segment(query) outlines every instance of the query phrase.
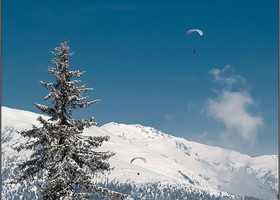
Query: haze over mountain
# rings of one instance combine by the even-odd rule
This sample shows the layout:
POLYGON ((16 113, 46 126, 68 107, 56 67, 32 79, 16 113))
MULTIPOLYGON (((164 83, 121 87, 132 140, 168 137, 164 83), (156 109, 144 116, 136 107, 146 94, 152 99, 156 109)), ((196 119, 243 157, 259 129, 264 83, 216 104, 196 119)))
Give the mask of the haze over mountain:
MULTIPOLYGON (((265 199, 273 199, 277 191, 278 177, 277 163, 278 155, 266 155, 253 157, 234 151, 189 141, 185 139, 166 134, 151 127, 147 127, 137 124, 128 125, 124 124, 118 124, 112 122, 99 127, 91 127, 84 130, 84 135, 110 135, 110 140, 101 147, 99 151, 112 151, 117 153, 109 161, 115 169, 109 173, 95 174, 96 181, 103 185, 118 191, 129 194, 129 199, 187 199, 238 199, 242 196, 248 196, 247 199, 254 199, 253 197, 265 199), (139 159, 131 163, 131 159, 138 156, 146 158, 146 163, 139 159)), ((36 198, 37 194, 36 179, 35 183, 18 185, 10 185, 6 183, 16 175, 16 163, 26 159, 30 156, 31 151, 23 151, 19 153, 14 150, 10 147, 27 139, 16 133, 16 130, 27 129, 31 128, 32 123, 38 125, 37 119, 40 114, 4 107, 2 107, 2 193, 3 199, 25 199, 36 198)))

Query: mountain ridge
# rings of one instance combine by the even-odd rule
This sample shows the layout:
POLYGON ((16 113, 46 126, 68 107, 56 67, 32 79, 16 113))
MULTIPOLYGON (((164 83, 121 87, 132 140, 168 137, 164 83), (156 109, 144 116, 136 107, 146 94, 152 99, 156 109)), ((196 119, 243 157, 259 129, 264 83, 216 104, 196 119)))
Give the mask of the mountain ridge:
MULTIPOLYGON (((116 170, 100 175, 96 175, 96 181, 102 184, 109 185, 114 182, 120 184, 137 186, 159 184, 164 188, 171 187, 170 191, 174 190, 178 192, 181 186, 176 186, 181 184, 183 188, 188 188, 189 192, 195 194, 204 194, 209 197, 214 196, 216 198, 238 198, 242 196, 254 196, 258 198, 272 199, 276 193, 278 180, 277 179, 277 155, 265 155, 256 157, 252 157, 235 151, 189 141, 185 139, 166 134, 151 127, 143 126, 139 124, 134 124, 128 125, 111 122, 98 127, 91 127, 84 130, 84 135, 110 135, 110 140, 103 145, 100 150, 109 150, 117 153, 109 161, 116 170), (130 163, 131 158, 141 156, 146 158, 147 162, 146 164, 139 160, 130 163), (247 185, 244 191, 238 191, 241 183, 247 185), (240 181, 238 180, 244 176, 246 180, 240 181)), ((12 151, 8 147, 24 140, 20 135, 15 133, 15 129, 30 128, 32 124, 38 125, 36 118, 42 115, 26 111, 2 107, 2 153, 3 167, 2 172, 6 173, 4 183, 2 179, 2 185, 16 174, 16 162, 27 158, 29 153, 25 152, 18 154, 12 151)), ((18 190, 15 186, 11 191, 18 190)), ((138 199, 134 194, 133 198, 138 199)))

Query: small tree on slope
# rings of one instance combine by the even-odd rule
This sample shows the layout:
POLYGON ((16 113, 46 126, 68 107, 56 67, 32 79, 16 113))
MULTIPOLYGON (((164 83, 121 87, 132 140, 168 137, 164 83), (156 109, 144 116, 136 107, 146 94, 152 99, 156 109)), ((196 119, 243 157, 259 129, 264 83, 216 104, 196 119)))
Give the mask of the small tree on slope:
POLYGON ((69 56, 74 55, 69 50, 68 42, 64 41, 52 53, 55 57, 52 61, 54 67, 49 66, 48 71, 55 76, 56 83, 50 83, 40 82, 51 92, 43 99, 46 100, 50 99, 52 107, 34 103, 37 108, 50 117, 49 121, 39 116, 38 120, 42 125, 42 127, 33 126, 31 130, 19 132, 25 137, 29 138, 28 142, 21 144, 13 148, 19 151, 24 149, 33 150, 34 152, 29 160, 19 165, 19 176, 15 179, 14 183, 20 183, 24 181, 32 181, 37 176, 40 180, 44 179, 43 183, 40 187, 40 199, 56 200, 59 199, 87 199, 91 196, 97 196, 124 199, 124 195, 99 186, 92 182, 92 177, 93 173, 112 169, 107 161, 115 153, 107 152, 98 152, 94 150, 101 146, 104 141, 108 141, 109 136, 83 136, 82 133, 84 128, 98 125, 93 118, 78 120, 72 119, 73 110, 89 107, 101 100, 85 102, 88 96, 82 97, 83 93, 93 90, 83 85, 78 87, 76 84, 82 82, 79 80, 71 80, 75 77, 80 78, 84 72, 69 70, 69 56))

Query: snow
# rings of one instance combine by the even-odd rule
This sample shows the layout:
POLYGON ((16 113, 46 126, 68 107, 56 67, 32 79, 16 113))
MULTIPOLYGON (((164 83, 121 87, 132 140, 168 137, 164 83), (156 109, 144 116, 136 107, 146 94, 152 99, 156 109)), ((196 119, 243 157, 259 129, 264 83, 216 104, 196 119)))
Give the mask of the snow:
MULTIPOLYGON (((236 195, 242 195, 253 196, 257 193, 259 198, 272 199, 277 192, 278 176, 277 161, 278 155, 266 155, 257 157, 253 157, 234 151, 189 141, 185 139, 166 134, 151 127, 147 127, 137 124, 126 125, 111 122, 100 127, 91 127, 84 130, 84 135, 93 136, 102 136, 106 135, 110 136, 109 141, 104 143, 102 147, 97 150, 104 151, 113 151, 117 154, 108 160, 115 169, 97 177, 97 182, 116 181, 120 183, 132 183, 140 185, 158 182, 162 185, 172 185, 176 186, 179 184, 192 190, 206 191, 211 195, 219 196, 221 194, 225 196, 236 195), (147 161, 146 164, 141 160, 136 160, 130 164, 131 159, 138 156, 144 157, 147 161), (242 187, 248 187, 246 194, 236 192, 242 187), (256 189, 252 189, 249 185, 252 185, 251 180, 255 180, 254 185, 256 189), (257 189, 263 192, 255 193, 257 189), (239 177, 239 183, 236 177, 239 177)), ((15 129, 31 128, 31 124, 38 125, 37 118, 42 115, 26 111, 2 107, 2 156, 3 164, 2 170, 15 167, 13 161, 27 158, 31 154, 27 152, 18 153, 9 147, 23 140, 20 135, 15 133, 15 129)), ((245 192, 247 188, 243 188, 245 192)))

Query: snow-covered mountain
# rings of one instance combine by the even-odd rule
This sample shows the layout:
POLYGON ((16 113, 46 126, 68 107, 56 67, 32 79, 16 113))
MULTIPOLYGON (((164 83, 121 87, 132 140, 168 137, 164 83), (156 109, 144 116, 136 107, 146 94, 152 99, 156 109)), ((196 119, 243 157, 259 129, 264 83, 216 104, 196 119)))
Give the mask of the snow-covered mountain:
MULTIPOLYGON (((84 135, 109 135, 111 139, 107 142, 99 149, 103 151, 109 150, 117 153, 109 161, 114 170, 106 173, 96 175, 96 181, 102 185, 121 192, 129 194, 131 199, 250 199, 274 199, 277 192, 278 176, 277 163, 278 155, 266 155, 257 157, 253 157, 234 151, 189 141, 185 139, 166 134, 151 127, 147 127, 136 124, 130 125, 113 123, 109 123, 99 127, 94 127, 84 130, 84 135), (146 158, 146 163, 139 159, 131 163, 131 159, 138 156, 146 158)), ((31 128, 32 123, 38 125, 37 119, 40 114, 4 107, 2 107, 2 197, 7 200, 18 199, 36 199, 37 190, 36 183, 17 185, 6 184, 16 175, 16 163, 28 158, 31 152, 27 151, 18 153, 10 148, 14 145, 27 139, 17 134, 15 130, 27 129, 31 128)))

